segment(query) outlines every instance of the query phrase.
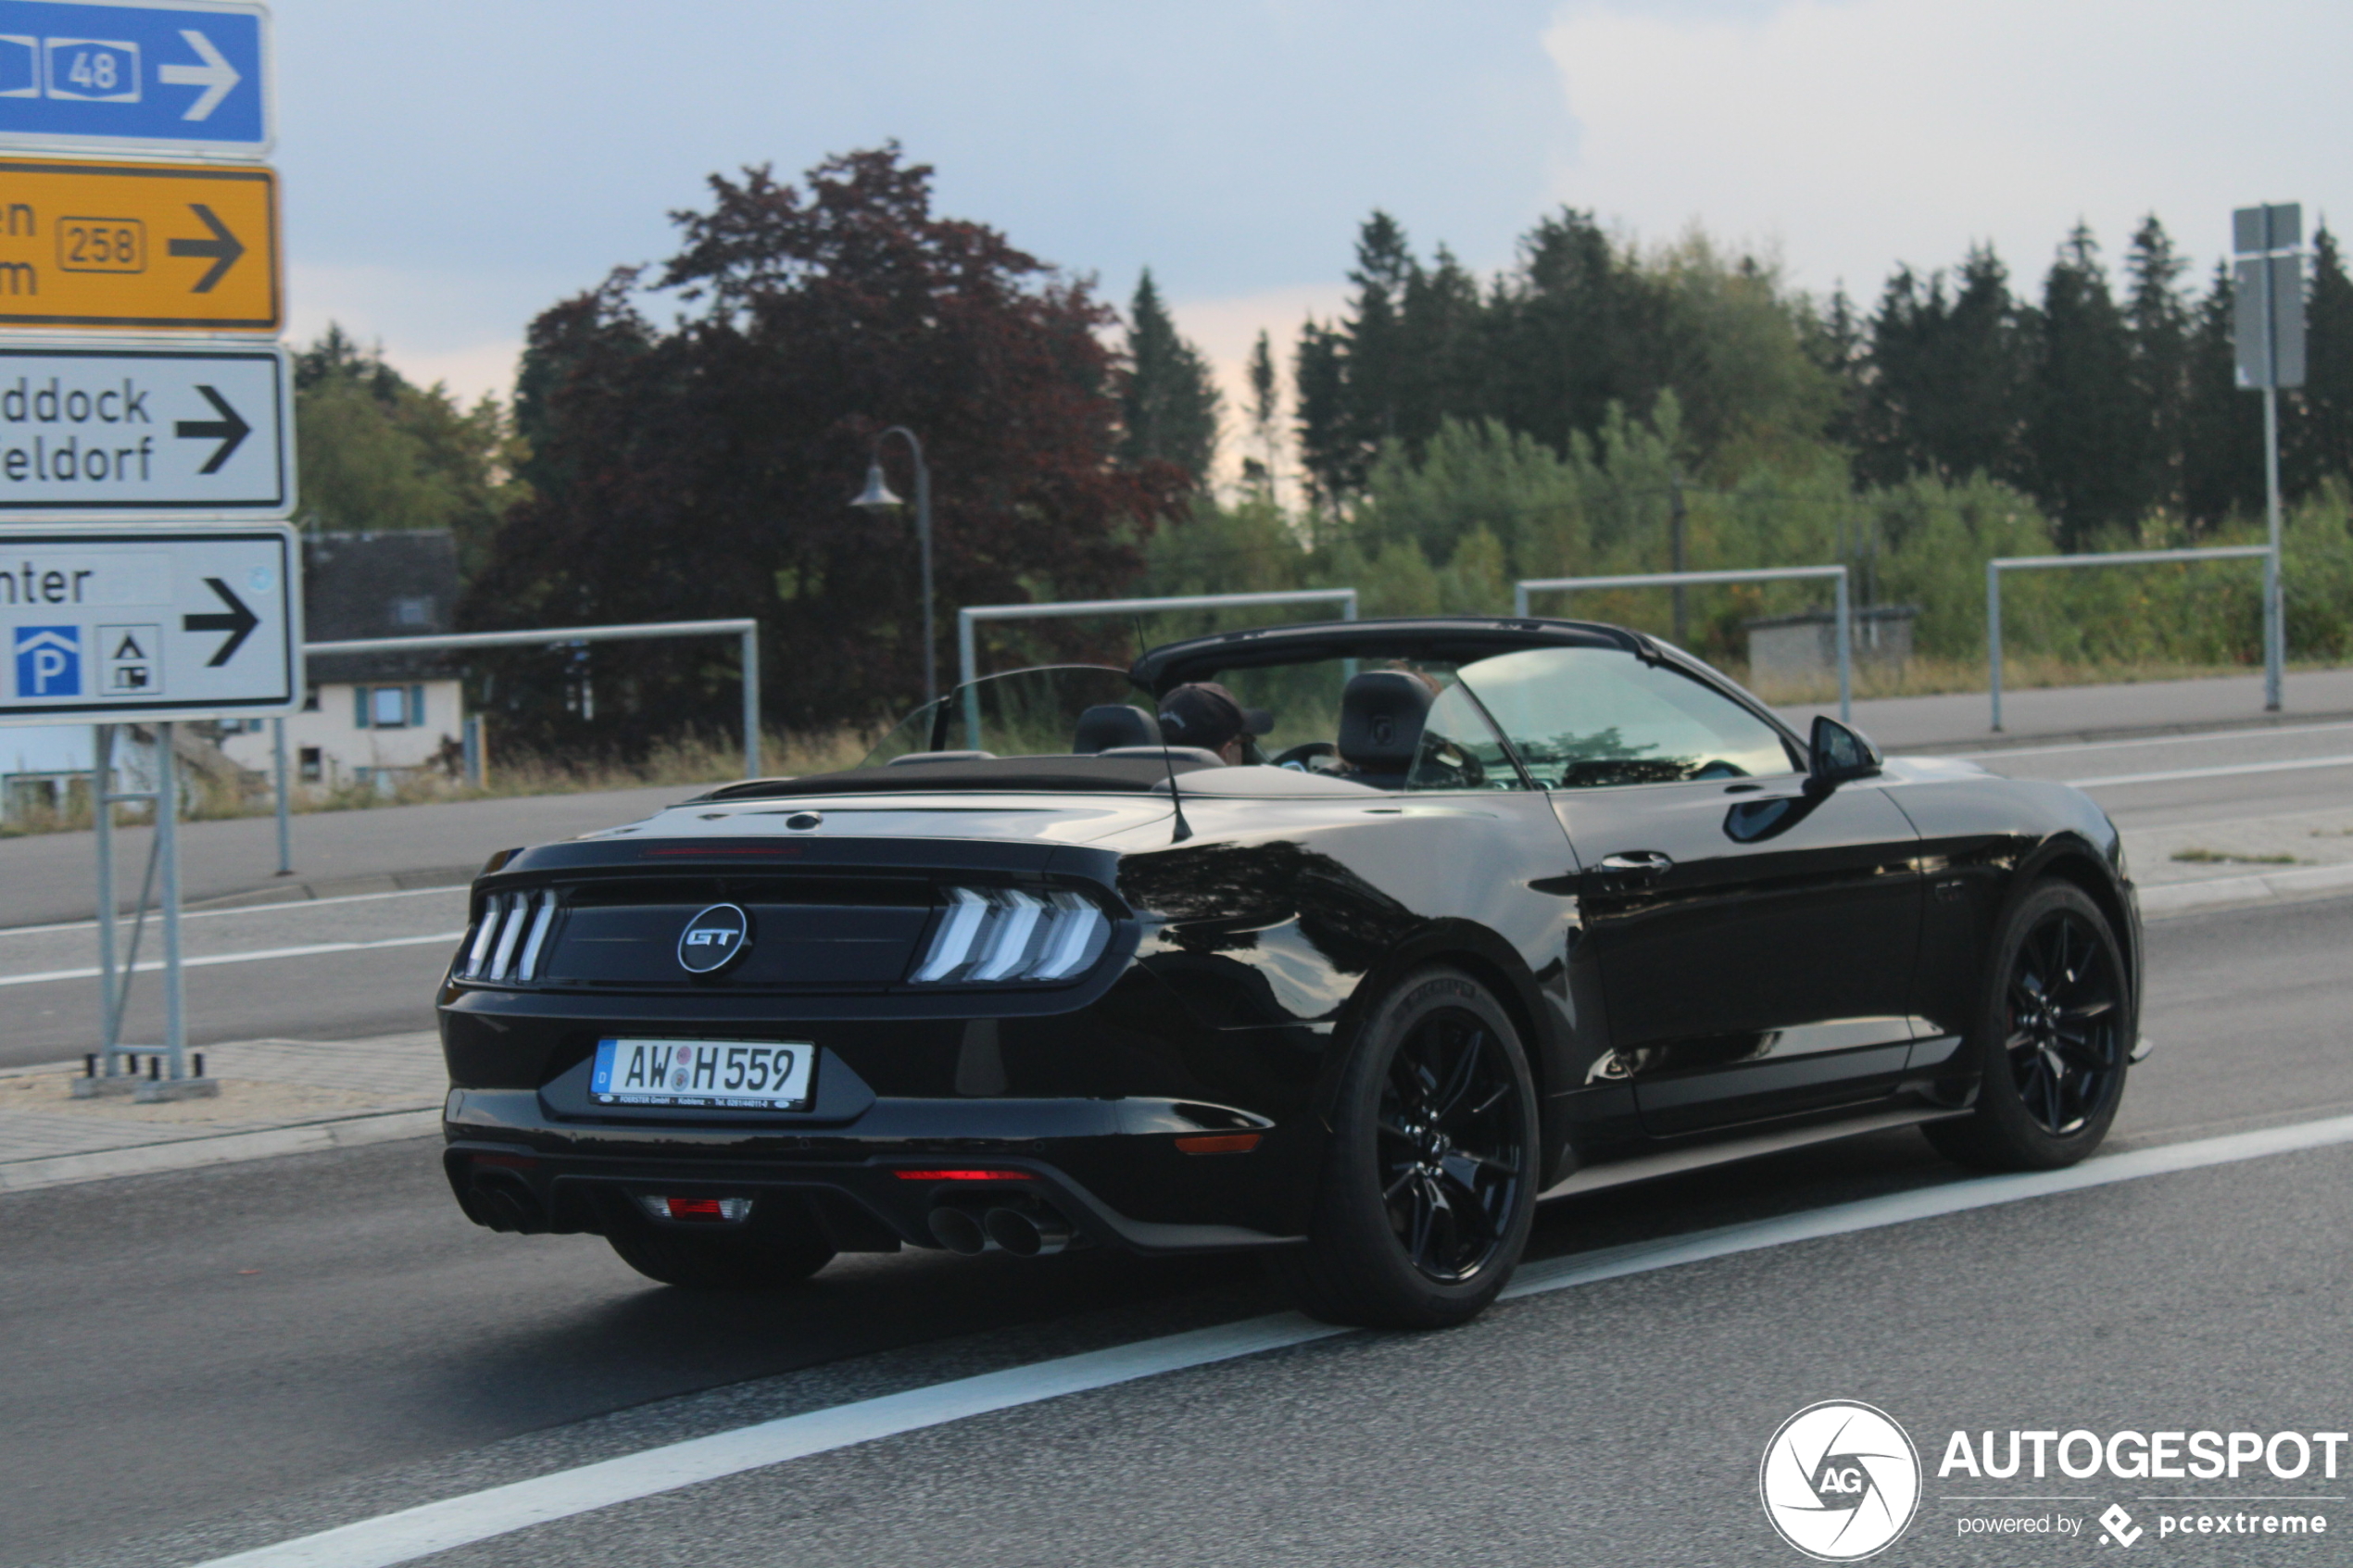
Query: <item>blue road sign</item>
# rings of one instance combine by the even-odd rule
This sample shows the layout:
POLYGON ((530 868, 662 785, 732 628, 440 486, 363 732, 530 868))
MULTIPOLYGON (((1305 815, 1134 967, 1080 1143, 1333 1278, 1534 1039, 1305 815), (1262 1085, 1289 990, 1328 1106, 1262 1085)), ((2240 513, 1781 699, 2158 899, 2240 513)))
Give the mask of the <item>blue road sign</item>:
POLYGON ((81 696, 81 633, 79 625, 33 625, 17 627, 12 640, 17 671, 16 695, 21 698, 62 698, 81 696))
POLYGON ((149 148, 247 157, 266 154, 272 139, 268 75, 268 14, 264 6, 215 0, 0 0, 0 142, 15 146, 132 151, 149 148))

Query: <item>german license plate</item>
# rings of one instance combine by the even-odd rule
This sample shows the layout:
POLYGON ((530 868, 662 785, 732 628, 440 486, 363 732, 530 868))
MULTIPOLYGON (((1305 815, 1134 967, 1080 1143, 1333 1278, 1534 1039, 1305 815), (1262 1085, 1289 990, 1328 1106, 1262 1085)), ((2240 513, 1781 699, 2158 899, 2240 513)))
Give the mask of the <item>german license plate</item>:
POLYGON ((591 1098, 597 1104, 805 1111, 811 1106, 815 1047, 807 1042, 756 1042, 607 1037, 598 1041, 591 1079, 591 1098))

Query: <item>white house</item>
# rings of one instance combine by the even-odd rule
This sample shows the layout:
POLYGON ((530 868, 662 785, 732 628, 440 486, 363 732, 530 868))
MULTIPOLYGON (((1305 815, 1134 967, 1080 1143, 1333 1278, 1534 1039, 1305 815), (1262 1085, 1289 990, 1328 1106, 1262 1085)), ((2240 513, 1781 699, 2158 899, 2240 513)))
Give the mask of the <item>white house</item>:
MULTIPOLYGON (((347 784, 392 786, 405 775, 428 769, 456 774, 464 722, 463 685, 447 653, 394 653, 310 657, 304 709, 286 721, 289 753, 296 784, 330 789, 347 784)), ((454 538, 447 531, 399 531, 370 533, 317 533, 305 536, 305 640, 318 642, 441 633, 449 631, 459 583, 454 538)), ((266 772, 274 765, 268 721, 245 721, 222 726, 221 749, 240 765, 266 772)))

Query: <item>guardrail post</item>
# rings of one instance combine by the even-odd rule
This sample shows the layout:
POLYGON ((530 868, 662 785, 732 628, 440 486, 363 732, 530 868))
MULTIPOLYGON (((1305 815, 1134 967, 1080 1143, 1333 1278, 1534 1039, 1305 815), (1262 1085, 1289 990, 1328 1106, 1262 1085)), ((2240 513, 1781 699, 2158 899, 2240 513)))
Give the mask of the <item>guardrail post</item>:
POLYGON ((959 685, 968 684, 976 678, 976 641, 975 618, 971 608, 964 608, 958 610, 959 685))
POLYGON ((288 750, 284 718, 271 719, 275 798, 274 809, 279 863, 277 874, 283 876, 292 874, 288 750))
POLYGON ((744 764, 746 779, 757 779, 762 774, 761 756, 760 659, 757 622, 745 629, 741 635, 741 650, 744 764))
POLYGON ((165 1024, 164 1045, 172 1081, 186 1077, 184 1059, 185 1033, 181 922, 181 870, 177 839, 178 787, 174 723, 163 722, 156 725, 156 853, 160 864, 160 918, 163 950, 165 1024))
POLYGON ((98 895, 96 915, 102 1002, 103 1060, 105 1076, 115 1076, 118 1069, 112 1048, 120 1042, 121 993, 117 978, 118 947, 113 822, 114 814, 113 784, 117 726, 100 723, 94 729, 92 799, 94 807, 98 895))
POLYGON ((1990 558, 1986 565, 1987 631, 1992 732, 1999 733, 2003 730, 2002 701, 2002 623, 2000 596, 2000 573, 2002 561, 1990 558))
POLYGON ((1840 714, 1842 723, 1851 723, 1852 654, 1853 645, 1848 569, 1843 565, 1838 568, 1835 582, 1835 607, 1840 714))
POLYGON ((1359 618, 1359 599, 1355 590, 1350 589, 1342 602, 1341 620, 1353 621, 1359 618))
POLYGON ((1530 595, 1529 587, 1525 582, 1515 583, 1515 618, 1525 619, 1530 615, 1530 595))

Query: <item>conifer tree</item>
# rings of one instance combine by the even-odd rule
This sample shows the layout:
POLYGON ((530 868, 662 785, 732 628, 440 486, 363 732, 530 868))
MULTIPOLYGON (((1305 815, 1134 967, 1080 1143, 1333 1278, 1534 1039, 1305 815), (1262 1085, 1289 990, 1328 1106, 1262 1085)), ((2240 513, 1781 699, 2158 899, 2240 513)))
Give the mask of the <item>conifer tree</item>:
POLYGON ((2233 340, 2234 288, 2229 262, 2218 262, 2208 291, 2191 314, 2183 436, 2183 487, 2184 510, 2195 530, 2207 530, 2233 516, 2259 513, 2264 498, 2260 399, 2237 385, 2233 340))
POLYGON ((2134 233, 2126 267, 2131 285, 2125 310, 2131 332, 2133 388, 2143 408, 2145 444, 2140 488, 2145 503, 2181 518, 2185 512, 2183 458, 2188 402, 2191 323, 2189 309, 2178 284, 2189 263, 2179 255, 2158 219, 2152 212, 2134 233))
POLYGON ((2092 232, 2080 222, 2063 245, 2045 280, 2029 400, 2027 441, 2032 491, 2057 517, 2061 547, 2072 551, 2087 547, 2102 532, 2137 525, 2144 505, 2143 467, 2147 444, 2135 390, 2131 336, 2111 293, 2092 232))
POLYGON ((1258 495, 1272 496, 1278 469, 1278 444, 1279 388, 1268 333, 1262 328, 1253 345, 1246 370, 1251 391, 1250 417, 1255 455, 1244 460, 1244 479, 1258 495))
POLYGON ((1206 361, 1196 346, 1179 335, 1147 268, 1133 296, 1126 331, 1127 374, 1122 398, 1123 433, 1119 454, 1126 467, 1137 470, 1152 461, 1171 462, 1185 470, 1196 489, 1206 483, 1214 457, 1222 399, 1206 361))
POLYGON ((2307 375, 2283 456, 2287 470, 2283 479, 2294 493, 2304 495, 2328 478, 2353 480, 2353 280, 2348 278, 2337 239, 2324 223, 2316 232, 2307 301, 2307 375))

